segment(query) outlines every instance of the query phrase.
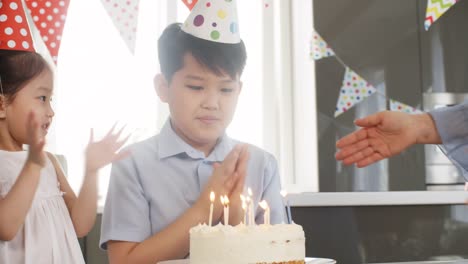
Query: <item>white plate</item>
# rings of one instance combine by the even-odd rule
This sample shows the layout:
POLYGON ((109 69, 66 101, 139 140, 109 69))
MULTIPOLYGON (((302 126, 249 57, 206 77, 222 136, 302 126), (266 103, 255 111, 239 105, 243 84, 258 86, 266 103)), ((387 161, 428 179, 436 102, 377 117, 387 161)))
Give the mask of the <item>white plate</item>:
POLYGON ((335 260, 326 258, 312 258, 306 257, 305 260, 306 264, 335 264, 336 262, 335 260))
MULTIPOLYGON (((305 258, 305 260, 306 264, 335 264, 336 262, 335 260, 323 258, 305 258)), ((159 262, 159 264, 190 264, 190 260, 188 259, 182 259, 180 260, 174 260, 159 262)))

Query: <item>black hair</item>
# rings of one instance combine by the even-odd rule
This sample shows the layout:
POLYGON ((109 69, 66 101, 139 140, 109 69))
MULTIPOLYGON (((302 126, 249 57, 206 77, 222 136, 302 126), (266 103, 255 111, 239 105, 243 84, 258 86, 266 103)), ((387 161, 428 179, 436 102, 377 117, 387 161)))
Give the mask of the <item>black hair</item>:
POLYGON ((242 40, 238 43, 234 44, 215 42, 197 38, 181 30, 181 23, 173 23, 166 27, 158 41, 158 52, 161 72, 170 83, 174 74, 184 66, 184 58, 185 54, 189 53, 194 57, 197 62, 211 70, 215 74, 219 75, 223 72, 227 73, 231 78, 235 79, 237 75, 241 76, 245 65, 247 56, 245 46, 242 40))
POLYGON ((26 51, 4 50, 0 50, 0 74, 2 89, 2 93, 10 103, 13 100, 15 96, 29 81, 38 76, 47 69, 48 70, 52 71, 49 65, 43 57, 38 53, 26 51))

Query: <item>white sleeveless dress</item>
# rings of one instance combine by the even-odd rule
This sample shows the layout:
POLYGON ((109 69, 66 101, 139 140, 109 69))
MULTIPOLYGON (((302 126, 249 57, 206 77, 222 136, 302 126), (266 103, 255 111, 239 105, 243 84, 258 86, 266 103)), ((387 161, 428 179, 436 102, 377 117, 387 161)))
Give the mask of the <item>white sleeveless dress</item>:
MULTIPOLYGON (((13 240, 9 241, 0 241, 0 263, 25 264, 33 263, 42 264, 60 264, 64 263, 71 264, 79 263, 80 264, 85 263, 74 228, 60 189, 55 169, 49 158, 45 167, 41 171, 40 179, 34 199, 27 215, 23 226, 18 232, 13 240)), ((13 186, 27 158, 27 151, 9 152, 0 150, 0 197, 5 197, 13 186)))

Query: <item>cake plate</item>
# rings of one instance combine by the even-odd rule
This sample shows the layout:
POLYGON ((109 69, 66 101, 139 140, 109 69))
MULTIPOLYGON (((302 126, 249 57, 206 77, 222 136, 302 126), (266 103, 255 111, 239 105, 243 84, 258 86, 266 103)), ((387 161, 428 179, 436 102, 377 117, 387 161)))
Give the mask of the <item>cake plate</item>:
MULTIPOLYGON (((305 257, 305 263, 308 264, 335 264, 336 262, 336 261, 332 259, 322 258, 311 258, 307 257, 306 259, 305 257)), ((159 262, 159 264, 190 264, 190 260, 188 259, 183 259, 179 260, 175 260, 165 261, 159 262)))

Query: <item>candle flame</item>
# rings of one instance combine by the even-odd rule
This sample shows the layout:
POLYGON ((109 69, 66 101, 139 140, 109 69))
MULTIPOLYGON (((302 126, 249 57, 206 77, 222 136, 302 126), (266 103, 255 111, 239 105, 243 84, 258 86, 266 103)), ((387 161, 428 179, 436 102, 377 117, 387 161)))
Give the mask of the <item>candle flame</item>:
POLYGON ((286 190, 281 190, 280 193, 283 197, 286 197, 288 193, 287 192, 286 190))
POLYGON ((242 201, 242 209, 245 210, 246 210, 247 206, 246 202, 244 201, 242 201))
POLYGON ((266 201, 264 200, 262 200, 259 204, 263 209, 267 209, 268 207, 268 205, 266 201))
POLYGON ((210 197, 210 201, 213 202, 214 202, 215 198, 215 193, 212 191, 211 190, 210 197))
POLYGON ((229 199, 227 195, 226 194, 224 198, 225 206, 228 206, 229 204, 229 199))
POLYGON ((220 200, 222 205, 224 206, 225 204, 224 196, 220 196, 220 200))
POLYGON ((240 195, 240 198, 242 202, 243 203, 244 203, 246 198, 244 198, 246 197, 241 194, 240 195))
POLYGON ((251 196, 253 195, 251 188, 249 186, 248 191, 248 195, 251 196))

